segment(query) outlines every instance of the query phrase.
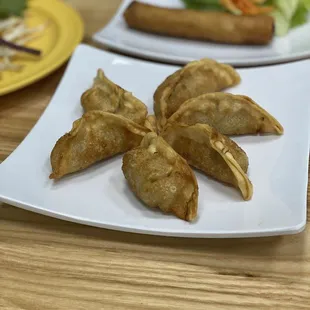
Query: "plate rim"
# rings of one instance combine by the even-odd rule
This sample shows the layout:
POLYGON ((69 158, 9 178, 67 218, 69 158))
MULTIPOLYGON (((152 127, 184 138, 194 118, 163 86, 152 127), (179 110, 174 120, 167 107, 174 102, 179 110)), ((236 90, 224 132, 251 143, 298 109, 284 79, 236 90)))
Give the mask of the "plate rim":
MULTIPOLYGON (((116 23, 122 18, 121 15, 130 2, 134 0, 123 0, 119 6, 116 12, 109 22, 105 26, 95 33, 93 34, 92 39, 97 43, 105 45, 110 48, 120 52, 124 52, 129 54, 135 56, 141 57, 149 60, 165 62, 165 63, 169 64, 183 65, 191 61, 196 60, 195 58, 179 56, 171 56, 165 53, 155 52, 150 51, 132 47, 126 45, 110 39, 104 34, 114 29, 116 23)), ((226 63, 239 68, 244 67, 251 67, 267 65, 272 65, 285 63, 302 60, 306 59, 310 57, 310 48, 309 51, 302 52, 298 53, 294 53, 289 55, 258 58, 247 58, 246 61, 239 59, 233 59, 226 58, 220 59, 214 59, 220 62, 226 63)))
MULTIPOLYGON (((187 231, 176 229, 172 230, 154 229, 148 229, 146 227, 127 225, 119 225, 111 223, 96 222, 88 219, 70 215, 64 213, 43 209, 42 206, 33 205, 29 203, 22 202, 15 198, 11 198, 0 192, 0 201, 30 211, 68 221, 96 227, 119 231, 134 233, 172 237, 189 238, 236 238, 263 237, 281 235, 295 234, 303 231, 307 223, 307 204, 305 200, 302 220, 297 224, 286 226, 281 226, 280 228, 256 229, 251 230, 247 229, 242 231, 234 231, 232 230, 228 232, 216 230, 208 230, 208 232, 199 230, 185 232, 187 231)), ((116 54, 98 49, 85 44, 80 44, 75 50, 68 66, 51 100, 51 102, 56 95, 66 77, 70 65, 74 58, 74 55, 83 51, 84 50, 95 50, 110 57, 119 57, 127 59, 130 61, 142 63, 155 66, 174 67, 169 65, 150 63, 146 61, 116 54)), ((20 144, 18 146, 0 165, 0 174, 1 172, 1 167, 18 150, 27 140, 27 139, 36 128, 38 124, 42 121, 42 117, 47 114, 51 105, 49 104, 35 125, 20 144)), ((308 184, 308 177, 306 182, 308 184)), ((309 62, 310 60, 305 60, 309 62)))
POLYGON ((25 87, 38 81, 53 72, 66 62, 78 44, 82 41, 84 33, 84 24, 81 16, 78 11, 71 6, 67 3, 59 0, 47 1, 33 0, 29 2, 29 8, 35 8, 37 7, 41 9, 49 12, 57 10, 59 8, 68 12, 74 21, 74 25, 76 26, 74 34, 74 39, 72 40, 72 44, 70 48, 64 49, 67 52, 61 52, 59 57, 58 57, 57 61, 47 63, 41 70, 37 70, 34 74, 28 76, 24 79, 8 85, 0 88, 0 96, 2 96, 25 87))
POLYGON ((250 230, 243 232, 218 232, 210 231, 207 233, 202 231, 188 232, 184 232, 184 230, 159 230, 133 227, 129 225, 122 225, 103 223, 93 221, 74 216, 70 216, 63 213, 54 212, 35 206, 21 202, 11 198, 6 197, 0 193, 0 202, 8 204, 25 210, 43 215, 58 219, 83 225, 117 231, 149 235, 166 237, 189 238, 217 239, 248 238, 271 237, 273 236, 290 235, 301 233, 305 230, 307 223, 306 216, 302 222, 296 225, 288 226, 275 229, 254 230, 250 230))

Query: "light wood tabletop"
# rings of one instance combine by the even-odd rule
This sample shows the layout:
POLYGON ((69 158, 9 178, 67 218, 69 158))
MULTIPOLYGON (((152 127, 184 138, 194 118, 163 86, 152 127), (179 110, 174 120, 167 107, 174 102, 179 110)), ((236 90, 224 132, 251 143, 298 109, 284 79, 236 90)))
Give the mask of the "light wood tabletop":
MULTIPOLYGON (((302 234, 267 238, 222 240, 168 238, 125 233, 94 228, 58 220, 22 210, 5 204, 0 204, 0 310, 87 309, 196 309, 310 309, 310 225, 302 234)), ((49 102, 65 69, 65 65, 54 73, 42 80, 17 92, 0 97, 0 161, 4 160, 18 145, 32 128, 49 102)), ((89 42, 91 34, 105 25, 114 14, 121 0, 68 0, 72 5, 79 10, 85 22, 86 32, 84 41, 89 42)))

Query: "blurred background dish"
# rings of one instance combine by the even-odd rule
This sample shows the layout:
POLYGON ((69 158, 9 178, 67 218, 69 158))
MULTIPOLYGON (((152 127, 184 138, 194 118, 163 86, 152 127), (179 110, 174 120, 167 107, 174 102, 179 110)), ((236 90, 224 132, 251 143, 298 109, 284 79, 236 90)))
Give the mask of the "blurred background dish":
MULTIPOLYGON (((82 39, 83 35, 83 23, 78 13, 73 9, 62 1, 58 0, 47 1, 35 0, 24 1, 27 6, 22 17, 4 18, 7 16, 2 16, 2 23, 11 23, 13 27, 7 27, 1 34, 1 40, 0 44, 1 50, 1 58, 0 95, 8 93, 21 88, 34 82, 47 75, 62 65, 68 59, 75 48, 82 39), (25 53, 24 51, 9 48, 11 43, 16 44, 22 49, 26 49, 25 53)), ((20 12, 11 12, 12 16, 20 12)))
MULTIPOLYGON (((310 30, 306 6, 303 10, 297 10, 296 4, 303 0, 292 0, 285 2, 288 5, 284 7, 277 7, 275 2, 268 1, 263 4, 267 5, 271 3, 275 9, 271 14, 275 19, 275 36, 268 45, 243 45, 215 43, 170 36, 166 36, 134 29, 132 28, 137 28, 135 21, 131 22, 131 29, 127 25, 129 18, 124 19, 123 15, 127 8, 134 1, 130 0, 124 0, 116 14, 107 26, 95 34, 92 38, 97 42, 103 44, 115 50, 149 59, 172 63, 184 64, 190 61, 207 57, 237 66, 252 66, 285 62, 305 58, 310 56, 310 42, 307 37, 310 30)), ((185 4, 190 1, 172 0, 140 0, 139 2, 145 3, 160 7, 171 8, 185 8, 185 4)), ((177 33, 176 29, 172 29, 170 34, 177 33)), ((131 11, 129 17, 134 18, 131 11)))

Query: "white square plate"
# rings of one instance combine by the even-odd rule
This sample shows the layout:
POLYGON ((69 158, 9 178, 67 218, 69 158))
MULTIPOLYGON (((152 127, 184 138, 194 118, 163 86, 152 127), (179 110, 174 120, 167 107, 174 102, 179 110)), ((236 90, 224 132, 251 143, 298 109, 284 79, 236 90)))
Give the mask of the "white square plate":
POLYGON ((310 68, 310 60, 281 65, 238 70, 242 78, 242 83, 230 92, 249 95, 278 119, 284 127, 286 133, 282 136, 253 136, 239 137, 235 139, 248 154, 250 162, 249 176, 255 187, 252 201, 244 202, 238 191, 208 178, 196 171, 199 185, 199 208, 197 222, 189 223, 143 206, 130 191, 121 171, 122 156, 97 164, 82 172, 74 174, 57 182, 48 179, 51 169, 49 159, 50 153, 57 139, 71 129, 72 122, 83 115, 79 97, 91 84, 98 68, 103 68, 109 78, 124 88, 131 91, 140 99, 148 105, 150 114, 152 110, 152 96, 157 86, 178 67, 145 62, 95 49, 81 44, 76 50, 61 82, 51 102, 31 132, 20 145, 0 166, 0 200, 22 208, 63 219, 100 227, 133 232, 163 235, 194 237, 226 237, 259 236, 294 233, 301 231, 306 223, 306 198, 308 175, 309 134, 309 87, 308 79, 310 68))
MULTIPOLYGON (((116 50, 150 59, 179 64, 183 64, 193 60, 205 57, 213 58, 221 62, 229 63, 236 66, 253 66, 265 64, 273 64, 281 62, 296 60, 310 56, 310 42, 309 37, 310 27, 310 23, 301 26, 291 30, 288 35, 281 37, 275 37, 271 44, 267 46, 246 46, 223 44, 169 37, 138 31, 128 28, 123 18, 123 13, 132 0, 124 0, 116 14, 107 26, 98 32, 93 37, 94 40, 116 50)), ((139 1, 159 6, 177 8, 185 7, 180 0, 139 0, 139 1)))

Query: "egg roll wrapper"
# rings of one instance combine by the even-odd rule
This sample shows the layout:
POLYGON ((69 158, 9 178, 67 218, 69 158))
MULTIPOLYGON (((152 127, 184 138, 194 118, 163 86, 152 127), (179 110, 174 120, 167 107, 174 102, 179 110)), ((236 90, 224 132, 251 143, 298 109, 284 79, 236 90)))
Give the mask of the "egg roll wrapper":
POLYGON ((266 45, 270 43, 274 35, 274 20, 270 15, 262 14, 253 16, 245 15, 236 15, 224 12, 210 11, 203 11, 184 9, 176 9, 156 6, 135 1, 133 1, 127 8, 124 13, 124 17, 125 21, 130 28, 145 32, 168 36, 177 37, 222 43, 242 45, 266 45))

